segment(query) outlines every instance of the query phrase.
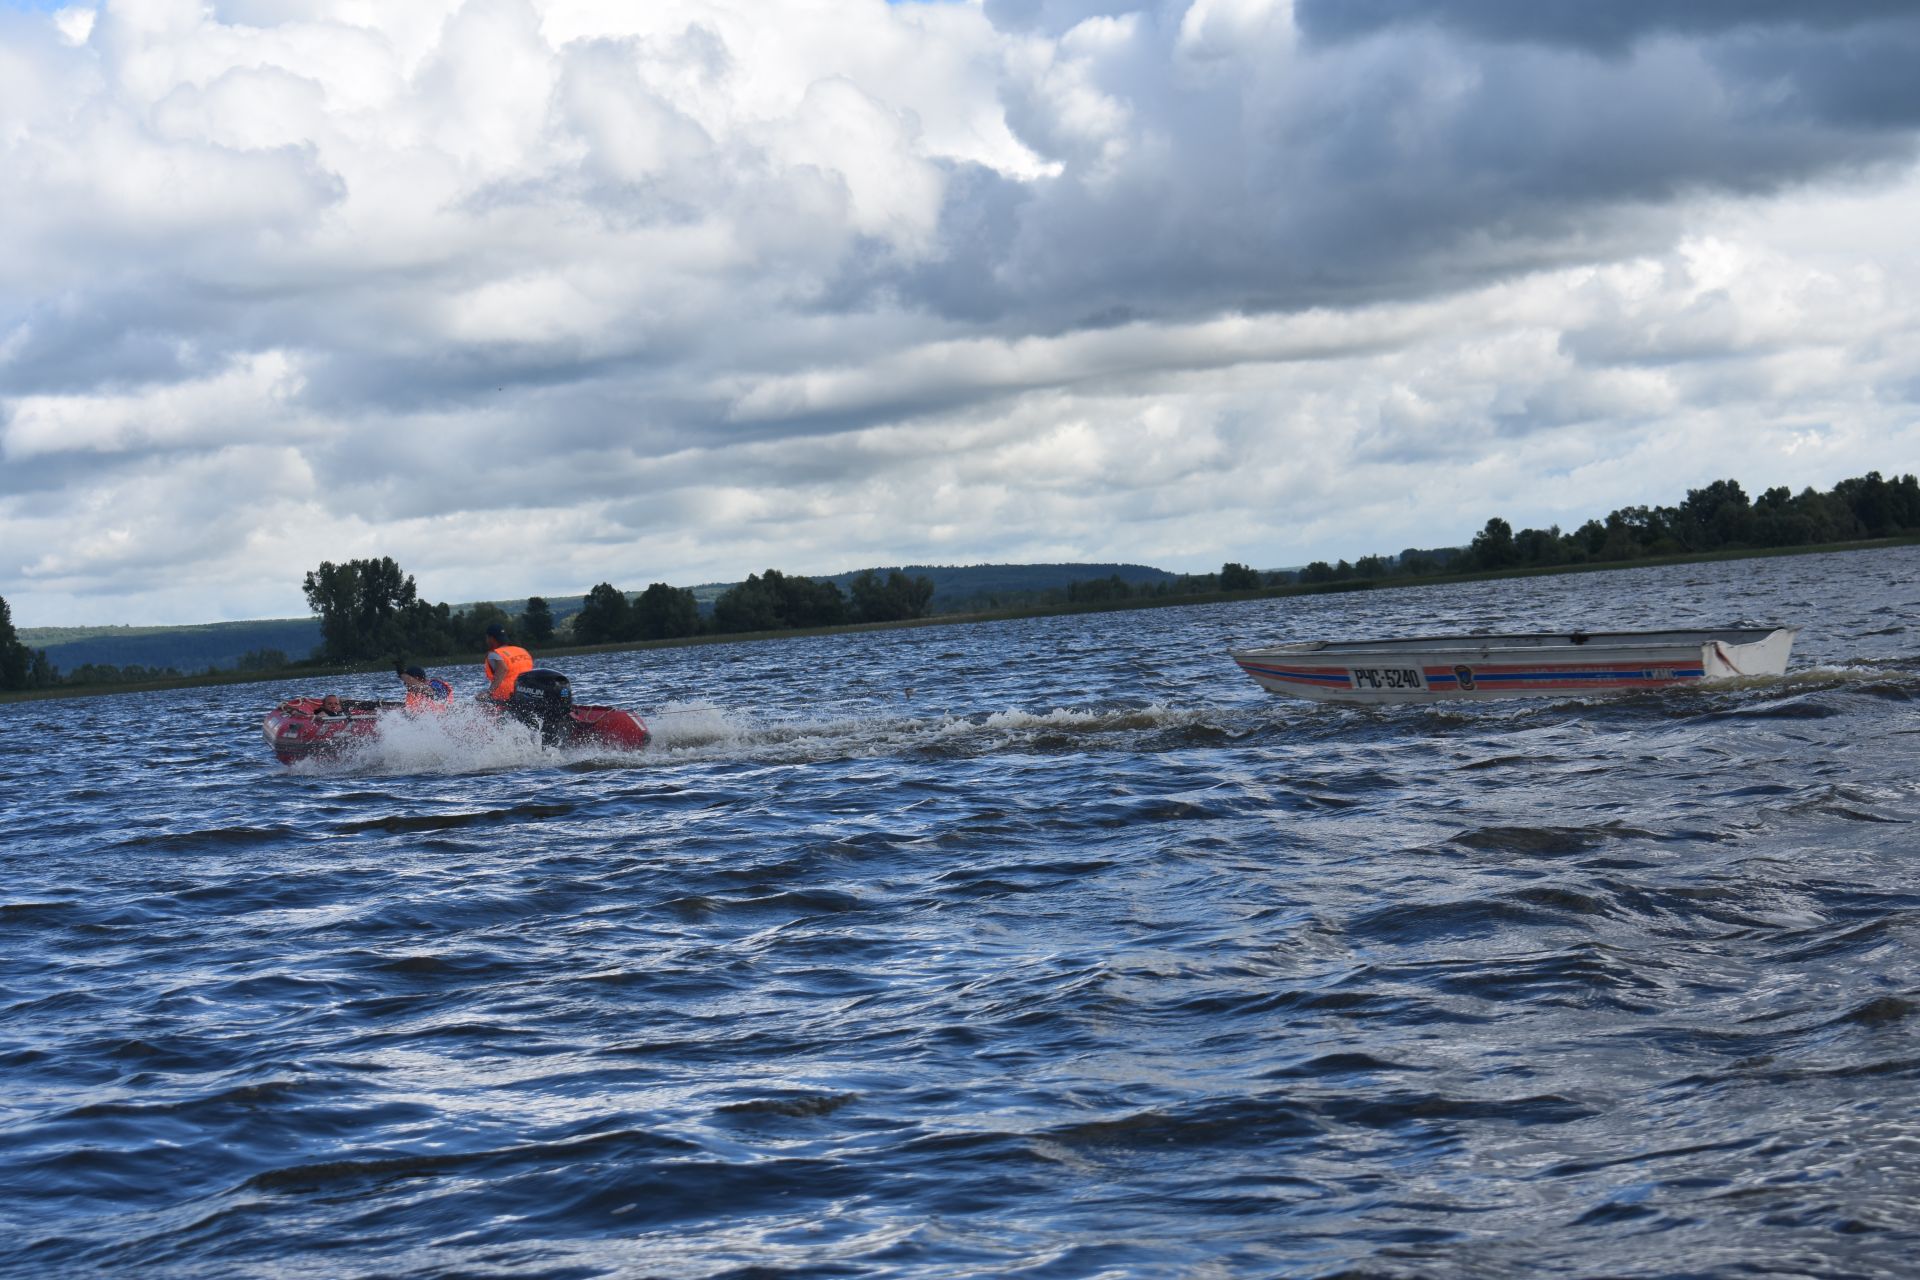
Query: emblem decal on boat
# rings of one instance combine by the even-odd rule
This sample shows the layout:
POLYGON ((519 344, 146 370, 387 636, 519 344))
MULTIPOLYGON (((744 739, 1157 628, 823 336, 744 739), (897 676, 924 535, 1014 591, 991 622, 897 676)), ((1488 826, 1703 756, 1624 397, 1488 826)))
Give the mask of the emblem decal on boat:
POLYGON ((1454 673, 1458 681, 1458 687, 1464 691, 1472 691, 1475 687, 1473 670, 1470 666, 1462 664, 1454 666, 1454 673))

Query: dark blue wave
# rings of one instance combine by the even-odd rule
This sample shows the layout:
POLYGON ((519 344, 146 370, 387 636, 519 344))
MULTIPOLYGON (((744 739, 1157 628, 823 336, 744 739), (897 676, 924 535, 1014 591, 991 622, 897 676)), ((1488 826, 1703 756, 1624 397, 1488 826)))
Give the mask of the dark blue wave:
MULTIPOLYGON (((267 754, 256 720, 291 684, 0 707, 0 1275, 384 1276, 1908 1276, 1916 1250, 1920 987, 1913 836, 1920 809, 1920 632, 1888 623, 1884 585, 1920 568, 1914 549, 594 657, 571 664, 579 691, 650 715, 659 741, 632 760, 511 745, 476 753, 425 732, 366 756, 285 770, 267 754), (1440 707, 1343 708, 1267 699, 1224 656, 1232 644, 1432 631, 1704 624, 1771 616, 1806 626, 1788 678, 1677 692, 1440 707)), ((371 675, 340 682, 344 695, 391 694, 371 675)))

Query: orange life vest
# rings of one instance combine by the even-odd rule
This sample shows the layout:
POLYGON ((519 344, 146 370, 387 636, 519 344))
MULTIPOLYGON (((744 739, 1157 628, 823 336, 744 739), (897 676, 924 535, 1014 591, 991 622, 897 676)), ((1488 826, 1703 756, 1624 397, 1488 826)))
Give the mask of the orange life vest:
POLYGON ((436 678, 429 681, 429 691, 416 691, 410 685, 405 695, 405 711, 416 712, 423 710, 444 711, 450 703, 452 694, 451 686, 436 678))
POLYGON ((523 648, 508 644, 501 644, 490 651, 485 667, 490 684, 490 696, 496 700, 507 700, 513 693, 519 676, 532 669, 534 664, 531 654, 523 648), (495 658, 499 660, 505 674, 495 683, 493 665, 495 658))

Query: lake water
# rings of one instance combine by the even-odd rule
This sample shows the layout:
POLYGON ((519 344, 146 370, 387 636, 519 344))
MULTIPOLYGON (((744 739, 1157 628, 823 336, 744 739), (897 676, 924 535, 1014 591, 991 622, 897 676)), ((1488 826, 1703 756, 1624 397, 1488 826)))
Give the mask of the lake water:
MULTIPOLYGON (((350 764, 276 765, 257 727, 275 699, 317 687, 260 685, 0 706, 0 1272, 9 1275, 266 1276, 1913 1276, 1920 1225, 1920 547, 614 655, 566 661, 579 697, 641 709, 660 741, 635 760, 558 755, 512 741, 470 754, 427 727, 350 764), (1789 676, 1725 688, 1444 708, 1342 709, 1264 696, 1224 655, 1231 644, 1481 629, 1643 628, 1744 621, 1802 625, 1789 676)), ((339 692, 392 697, 394 680, 352 677, 339 692)))

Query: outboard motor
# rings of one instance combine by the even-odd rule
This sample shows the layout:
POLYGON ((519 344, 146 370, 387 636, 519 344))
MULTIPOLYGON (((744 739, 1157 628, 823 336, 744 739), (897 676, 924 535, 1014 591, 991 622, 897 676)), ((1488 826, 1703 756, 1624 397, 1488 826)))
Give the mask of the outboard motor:
POLYGON ((516 679, 514 691, 507 703, 507 710, 519 720, 538 729, 543 743, 547 745, 563 745, 571 739, 573 704, 569 679, 557 670, 534 668, 523 673, 516 679))

